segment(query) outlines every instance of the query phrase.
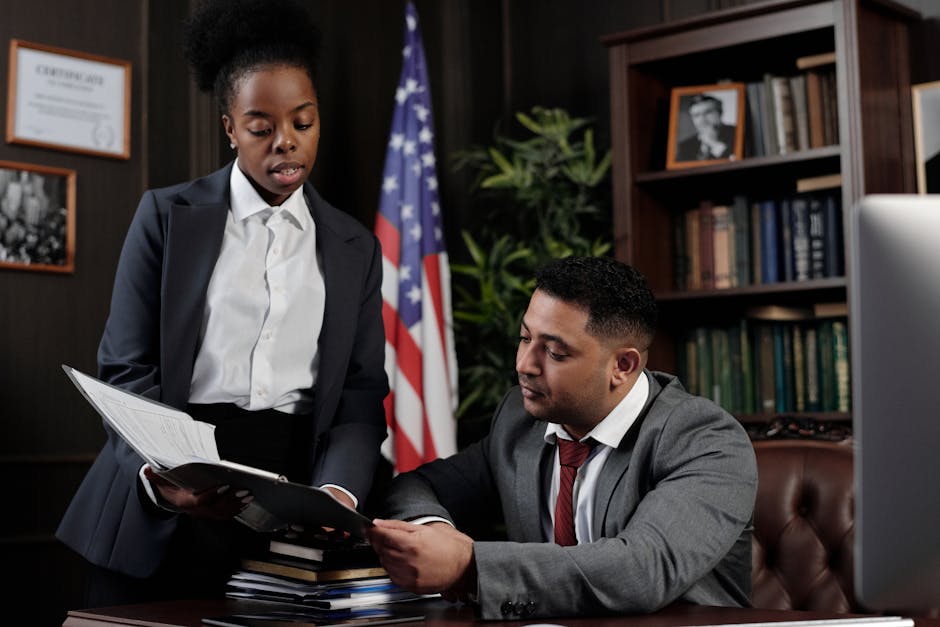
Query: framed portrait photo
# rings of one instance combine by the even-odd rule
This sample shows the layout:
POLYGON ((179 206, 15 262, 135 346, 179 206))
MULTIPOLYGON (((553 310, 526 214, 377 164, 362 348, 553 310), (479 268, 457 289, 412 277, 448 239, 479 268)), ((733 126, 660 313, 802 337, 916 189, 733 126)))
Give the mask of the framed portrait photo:
POLYGON ((130 119, 131 63, 126 61, 13 39, 10 43, 6 136, 7 142, 123 159, 130 158, 130 119))
POLYGON ((920 194, 940 193, 940 81, 911 85, 915 149, 915 160, 917 172, 917 189, 920 194))
POLYGON ((74 272, 75 232, 75 197, 76 175, 74 170, 41 166, 15 162, 0 161, 0 268, 66 273, 74 272))
POLYGON ((687 168, 739 160, 743 157, 745 98, 745 83, 722 83, 709 85, 678 87, 672 89, 671 95, 666 169, 687 168))

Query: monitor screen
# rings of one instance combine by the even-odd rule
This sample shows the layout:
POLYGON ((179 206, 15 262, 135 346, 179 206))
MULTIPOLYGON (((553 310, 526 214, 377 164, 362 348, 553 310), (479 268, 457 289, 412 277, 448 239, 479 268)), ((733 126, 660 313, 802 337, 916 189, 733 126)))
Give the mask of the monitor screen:
POLYGON ((856 565, 856 595, 871 610, 908 611, 940 606, 940 196, 874 195, 865 197, 851 211, 847 249, 849 268, 848 290, 853 388, 853 422, 856 439, 855 475, 856 565))

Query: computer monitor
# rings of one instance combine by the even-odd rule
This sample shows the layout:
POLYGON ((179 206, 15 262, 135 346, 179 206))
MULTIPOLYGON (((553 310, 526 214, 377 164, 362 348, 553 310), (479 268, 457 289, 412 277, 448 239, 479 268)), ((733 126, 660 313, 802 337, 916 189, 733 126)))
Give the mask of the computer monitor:
POLYGON ((855 473, 855 510, 856 596, 871 610, 908 611, 940 606, 940 196, 870 195, 852 208, 847 246, 849 266, 850 340, 853 382, 853 423, 856 440, 855 473))

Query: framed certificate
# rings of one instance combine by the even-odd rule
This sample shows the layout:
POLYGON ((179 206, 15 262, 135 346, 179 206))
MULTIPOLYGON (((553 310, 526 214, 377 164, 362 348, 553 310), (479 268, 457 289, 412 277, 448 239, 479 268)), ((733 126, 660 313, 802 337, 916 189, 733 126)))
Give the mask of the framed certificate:
POLYGON ((10 45, 6 140, 11 143, 31 145, 122 159, 130 159, 130 108, 131 66, 130 62, 12 39, 10 45))

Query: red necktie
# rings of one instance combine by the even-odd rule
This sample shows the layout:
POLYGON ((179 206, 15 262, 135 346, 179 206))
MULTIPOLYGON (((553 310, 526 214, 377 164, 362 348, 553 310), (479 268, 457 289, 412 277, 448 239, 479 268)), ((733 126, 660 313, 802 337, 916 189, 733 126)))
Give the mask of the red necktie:
POLYGON ((554 542, 562 546, 572 546, 577 544, 574 519, 572 492, 574 482, 578 469, 584 462, 591 451, 591 444, 557 438, 557 443, 559 448, 560 474, 559 491, 555 507, 554 526, 554 542))

